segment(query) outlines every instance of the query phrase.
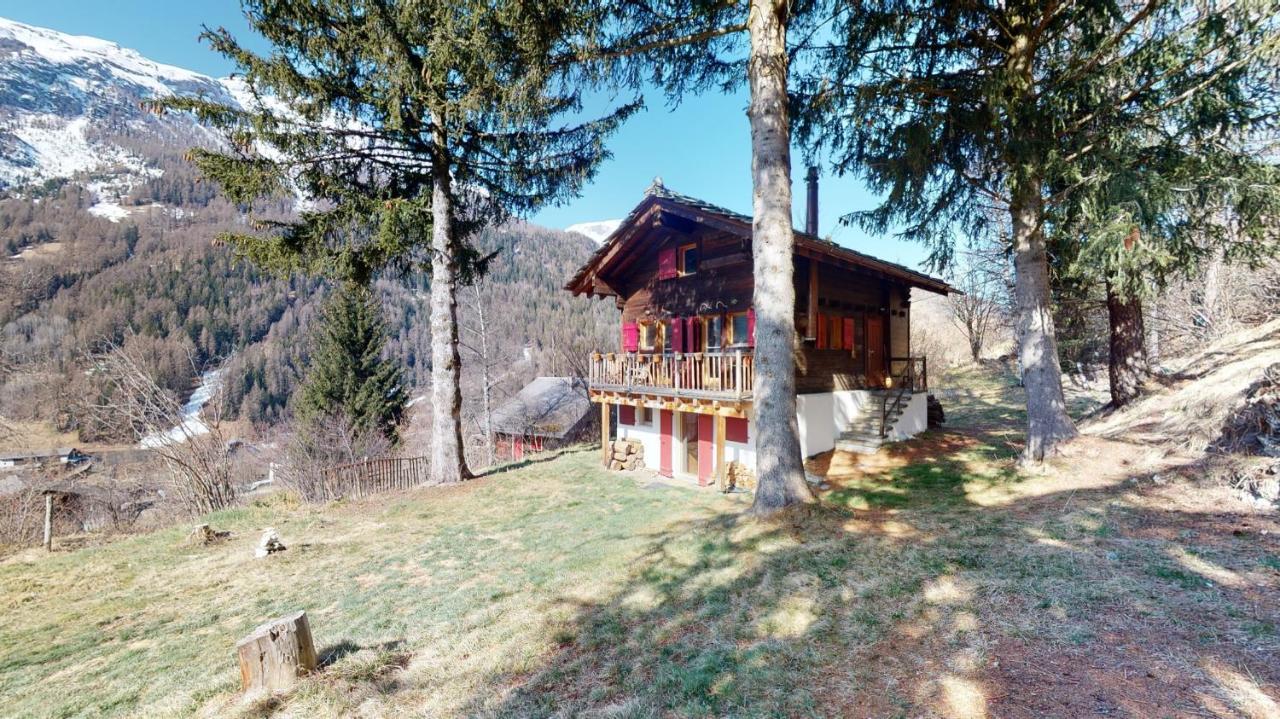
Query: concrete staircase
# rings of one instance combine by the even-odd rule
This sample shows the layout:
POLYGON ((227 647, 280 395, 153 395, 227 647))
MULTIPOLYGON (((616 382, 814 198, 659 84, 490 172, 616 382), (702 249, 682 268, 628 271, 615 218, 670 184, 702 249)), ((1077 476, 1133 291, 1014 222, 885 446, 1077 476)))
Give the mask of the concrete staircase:
MULTIPOLYGON (((884 403, 893 401, 892 393, 883 391, 873 391, 873 400, 865 405, 857 416, 853 417, 843 432, 836 437, 835 450, 866 454, 872 454, 878 451, 884 442, 881 431, 882 416, 884 403)), ((886 418, 886 434, 890 433, 904 411, 904 407, 899 407, 886 418)))

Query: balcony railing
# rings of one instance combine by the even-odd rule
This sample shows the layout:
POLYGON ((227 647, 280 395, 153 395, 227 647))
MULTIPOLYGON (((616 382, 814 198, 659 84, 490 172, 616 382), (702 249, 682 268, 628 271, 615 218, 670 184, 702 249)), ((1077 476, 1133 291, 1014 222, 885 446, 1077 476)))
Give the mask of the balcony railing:
POLYGON ((729 351, 696 353, 620 353, 594 354, 590 356, 589 385, 591 389, 632 393, 643 393, 695 398, 742 400, 750 399, 753 385, 753 356, 750 351, 729 351))

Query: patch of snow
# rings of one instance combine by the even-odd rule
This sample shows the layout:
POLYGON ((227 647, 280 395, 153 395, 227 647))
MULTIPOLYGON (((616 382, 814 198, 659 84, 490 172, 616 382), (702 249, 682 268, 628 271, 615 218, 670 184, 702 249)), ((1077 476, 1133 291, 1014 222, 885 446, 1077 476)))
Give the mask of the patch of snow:
POLYGON ((144 57, 137 51, 121 47, 116 43, 87 36, 75 36, 0 18, 0 37, 12 39, 30 48, 32 52, 50 63, 75 67, 91 64, 101 65, 115 78, 147 89, 159 95, 172 95, 171 83, 208 83, 210 78, 188 70, 155 62, 144 57))
POLYGON ((622 219, 607 220, 579 223, 566 227, 565 232, 575 232, 585 236, 599 244, 603 244, 618 228, 622 224, 622 219))
POLYGON ((205 372, 201 375, 201 380, 182 409, 180 424, 166 431, 152 433, 143 437, 139 443, 140 448, 153 448, 182 443, 193 437, 207 434, 210 430, 199 414, 221 387, 223 370, 219 369, 205 372))
POLYGON ((129 216, 129 211, 120 206, 118 203, 110 202, 99 202, 87 209, 90 214, 104 218, 116 224, 129 216))

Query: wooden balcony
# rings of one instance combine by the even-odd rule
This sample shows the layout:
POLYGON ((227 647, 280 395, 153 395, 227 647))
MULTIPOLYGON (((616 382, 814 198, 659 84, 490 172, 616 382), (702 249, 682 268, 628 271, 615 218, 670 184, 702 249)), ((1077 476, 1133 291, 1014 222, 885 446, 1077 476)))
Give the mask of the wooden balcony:
POLYGON ((743 401, 751 398, 753 383, 753 355, 748 349, 711 353, 594 353, 589 358, 589 389, 597 391, 681 397, 694 399, 743 401))

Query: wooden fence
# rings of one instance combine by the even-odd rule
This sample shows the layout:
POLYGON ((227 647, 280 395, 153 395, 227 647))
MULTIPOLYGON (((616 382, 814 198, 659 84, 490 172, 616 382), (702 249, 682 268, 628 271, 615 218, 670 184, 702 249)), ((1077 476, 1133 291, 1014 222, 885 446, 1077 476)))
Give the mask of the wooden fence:
POLYGON ((426 456, 405 458, 376 458, 332 467, 324 471, 323 478, 325 493, 330 500, 341 497, 359 498, 378 493, 411 489, 429 483, 429 460, 426 456))

